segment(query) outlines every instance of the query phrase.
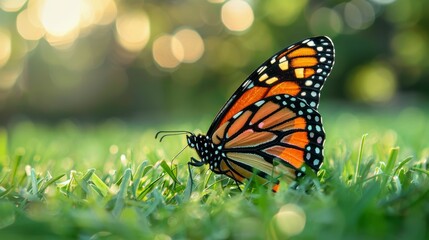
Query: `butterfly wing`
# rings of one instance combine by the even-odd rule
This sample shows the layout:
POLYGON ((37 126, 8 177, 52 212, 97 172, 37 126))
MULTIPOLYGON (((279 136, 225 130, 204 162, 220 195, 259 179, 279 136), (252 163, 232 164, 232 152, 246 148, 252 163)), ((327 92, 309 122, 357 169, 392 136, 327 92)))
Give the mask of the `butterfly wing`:
POLYGON ((211 135, 221 126, 239 112, 248 106, 258 101, 267 97, 282 94, 287 94, 291 96, 299 97, 311 107, 317 109, 319 101, 319 94, 322 87, 334 64, 334 49, 332 41, 328 37, 322 36, 307 39, 292 45, 276 54, 265 62, 254 72, 250 75, 247 79, 235 92, 219 112, 208 131, 207 135, 211 135))
POLYGON ((225 174, 241 183, 246 178, 250 178, 255 171, 259 178, 268 181, 277 176, 286 176, 292 179, 306 171, 307 165, 317 172, 323 161, 323 147, 325 135, 320 114, 305 101, 299 98, 287 95, 277 95, 268 97, 244 108, 219 127, 213 134, 212 139, 213 143, 223 145, 223 157, 214 172, 225 174))

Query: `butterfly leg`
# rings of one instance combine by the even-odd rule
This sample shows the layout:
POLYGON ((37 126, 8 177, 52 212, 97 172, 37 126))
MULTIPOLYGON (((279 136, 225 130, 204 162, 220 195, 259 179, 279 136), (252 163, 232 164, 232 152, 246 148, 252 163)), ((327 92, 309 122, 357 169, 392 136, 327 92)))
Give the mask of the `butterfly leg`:
POLYGON ((191 166, 198 167, 200 167, 204 165, 204 162, 202 161, 200 161, 192 157, 191 156, 191 160, 188 163, 188 169, 190 177, 191 183, 191 190, 192 192, 193 184, 193 179, 191 170, 191 166))

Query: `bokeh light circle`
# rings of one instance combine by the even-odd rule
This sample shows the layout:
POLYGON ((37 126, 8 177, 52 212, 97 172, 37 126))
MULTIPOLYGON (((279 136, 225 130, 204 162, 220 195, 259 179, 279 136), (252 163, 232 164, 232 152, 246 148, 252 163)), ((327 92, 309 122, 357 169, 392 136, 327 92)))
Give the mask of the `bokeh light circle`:
POLYGON ((287 204, 283 206, 273 218, 273 221, 276 228, 282 235, 289 236, 294 236, 300 234, 303 230, 305 226, 306 222, 306 216, 304 211, 298 206, 294 204, 287 204))
POLYGON ((223 23, 229 30, 238 32, 247 30, 252 24, 254 20, 254 16, 253 11, 250 5, 246 2, 242 0, 230 0, 225 3, 222 7, 221 12, 221 18, 223 23))
POLYGON ((116 37, 120 45, 127 50, 132 52, 136 52, 142 50, 146 45, 149 40, 150 34, 150 23, 146 13, 142 11, 133 12, 120 15, 116 21, 116 37))
POLYGON ((183 60, 184 56, 184 52, 183 47, 180 42, 174 37, 170 35, 164 35, 157 38, 154 42, 152 48, 152 53, 155 61, 160 67, 168 69, 172 69, 177 67, 183 60))
POLYGON ((191 63, 195 62, 200 59, 204 52, 204 42, 200 35, 194 30, 187 28, 178 31, 174 36, 181 44, 183 48, 183 62, 187 63, 191 63))

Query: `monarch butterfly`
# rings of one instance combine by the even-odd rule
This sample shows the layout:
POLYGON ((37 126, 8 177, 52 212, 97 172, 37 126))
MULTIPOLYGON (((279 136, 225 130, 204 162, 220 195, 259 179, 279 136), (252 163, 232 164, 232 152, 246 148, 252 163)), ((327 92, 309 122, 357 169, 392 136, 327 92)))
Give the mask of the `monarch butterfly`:
POLYGON ((292 45, 275 54, 254 71, 235 92, 217 114, 206 135, 196 135, 190 132, 186 132, 188 146, 195 149, 201 160, 192 158, 188 163, 189 171, 191 166, 201 166, 208 164, 211 171, 218 174, 223 174, 240 183, 254 176, 263 183, 274 182, 273 191, 277 191, 279 184, 278 177, 283 176, 291 180, 303 175, 311 169, 317 173, 323 161, 323 149, 325 138, 325 134, 318 108, 320 92, 334 64, 334 47, 332 42, 326 35, 303 40, 292 45))

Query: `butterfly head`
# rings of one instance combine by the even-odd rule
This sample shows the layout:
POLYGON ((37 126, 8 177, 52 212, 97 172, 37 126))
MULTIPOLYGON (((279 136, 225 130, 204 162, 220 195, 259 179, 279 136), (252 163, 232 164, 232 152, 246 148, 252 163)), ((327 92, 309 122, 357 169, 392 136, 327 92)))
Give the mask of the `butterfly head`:
POLYGON ((221 149, 220 147, 215 145, 208 136, 203 135, 199 134, 200 135, 193 135, 193 134, 187 136, 187 140, 188 144, 190 147, 195 149, 201 159, 202 163, 209 164, 211 169, 219 167, 218 166, 218 162, 220 161, 221 157, 221 149))

